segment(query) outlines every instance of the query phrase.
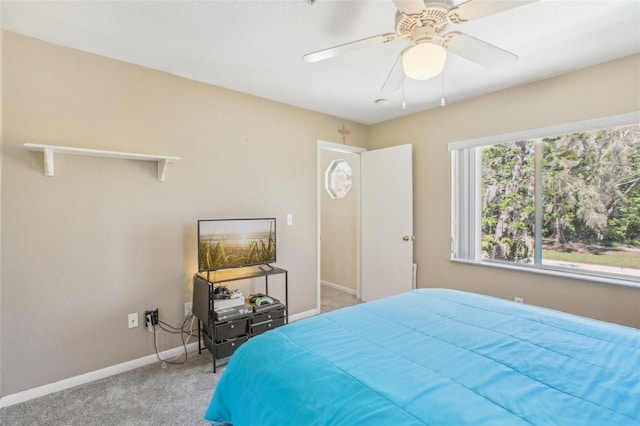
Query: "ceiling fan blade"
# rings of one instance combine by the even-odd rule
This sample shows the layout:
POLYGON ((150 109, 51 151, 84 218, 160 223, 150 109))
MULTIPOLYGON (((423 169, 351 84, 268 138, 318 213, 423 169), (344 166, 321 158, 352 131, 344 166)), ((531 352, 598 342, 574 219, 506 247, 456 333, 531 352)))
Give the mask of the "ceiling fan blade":
POLYGON ((396 6, 399 11, 406 14, 414 14, 421 13, 425 8, 425 4, 423 0, 393 0, 393 2, 396 6))
POLYGON ((404 74, 401 58, 402 54, 399 54, 396 59, 386 79, 381 88, 381 92, 386 93, 390 93, 394 92, 400 88, 403 82, 404 78, 404 74))
POLYGON ((302 59, 306 62, 313 63, 328 59, 356 50, 366 47, 387 43, 396 40, 399 36, 395 33, 385 33, 336 46, 304 55, 302 59))
POLYGON ((456 8, 452 9, 452 13, 456 15, 462 21, 469 21, 502 12, 510 9, 520 7, 532 3, 537 2, 537 0, 503 0, 499 1, 493 0, 470 0, 457 6, 456 8))
POLYGON ((464 58, 488 68, 497 68, 512 65, 518 60, 518 56, 510 52, 466 34, 455 32, 450 32, 445 37, 447 50, 464 58))

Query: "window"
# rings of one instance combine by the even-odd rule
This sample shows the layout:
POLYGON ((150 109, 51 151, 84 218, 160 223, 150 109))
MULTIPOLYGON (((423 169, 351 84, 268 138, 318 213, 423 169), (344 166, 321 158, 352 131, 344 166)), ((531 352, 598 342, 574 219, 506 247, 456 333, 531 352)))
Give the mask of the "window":
POLYGON ((593 279, 602 279, 640 285, 640 113, 521 133, 450 144, 452 155, 452 259, 540 271, 577 274, 593 279))
POLYGON ((343 159, 338 159, 331 162, 325 172, 325 188, 332 199, 341 199, 345 197, 352 187, 352 167, 343 159))

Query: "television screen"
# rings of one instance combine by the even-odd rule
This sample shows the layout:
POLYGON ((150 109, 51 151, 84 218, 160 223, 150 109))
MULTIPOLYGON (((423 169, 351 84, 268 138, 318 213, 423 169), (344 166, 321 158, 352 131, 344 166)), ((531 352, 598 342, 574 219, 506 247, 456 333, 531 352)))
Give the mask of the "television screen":
POLYGON ((199 271, 210 271, 229 268, 235 268, 276 262, 276 218, 262 218, 260 219, 215 219, 198 221, 198 249, 199 271))

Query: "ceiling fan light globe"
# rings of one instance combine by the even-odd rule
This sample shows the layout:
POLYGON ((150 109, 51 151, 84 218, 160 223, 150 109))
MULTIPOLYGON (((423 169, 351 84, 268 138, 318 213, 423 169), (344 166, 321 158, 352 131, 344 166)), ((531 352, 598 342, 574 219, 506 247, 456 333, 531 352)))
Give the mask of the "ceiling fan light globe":
POLYGON ((410 47, 405 50, 402 55, 402 62, 405 75, 410 78, 417 80, 427 80, 441 73, 445 64, 447 55, 445 49, 441 46, 431 43, 421 43, 410 47))

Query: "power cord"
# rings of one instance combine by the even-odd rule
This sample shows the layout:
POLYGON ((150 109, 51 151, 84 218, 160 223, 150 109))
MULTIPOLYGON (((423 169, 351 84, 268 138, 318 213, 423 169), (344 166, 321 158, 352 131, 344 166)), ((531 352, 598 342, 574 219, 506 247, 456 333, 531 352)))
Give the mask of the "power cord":
POLYGON ((183 364, 188 360, 187 344, 190 338, 193 337, 193 324, 196 316, 190 313, 185 319, 180 327, 175 327, 162 321, 158 320, 158 329, 174 334, 180 334, 184 351, 183 353, 180 353, 173 358, 165 360, 160 355, 157 339, 158 332, 156 329, 156 325, 152 320, 151 322, 154 338, 154 346, 158 360, 162 362, 162 368, 166 368, 166 364, 183 364), (184 360, 180 361, 174 361, 179 358, 184 354, 184 360), (189 325, 188 332, 184 327, 189 325), (185 334, 189 337, 185 340, 185 334))

